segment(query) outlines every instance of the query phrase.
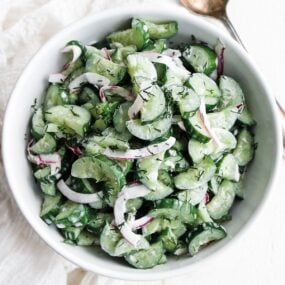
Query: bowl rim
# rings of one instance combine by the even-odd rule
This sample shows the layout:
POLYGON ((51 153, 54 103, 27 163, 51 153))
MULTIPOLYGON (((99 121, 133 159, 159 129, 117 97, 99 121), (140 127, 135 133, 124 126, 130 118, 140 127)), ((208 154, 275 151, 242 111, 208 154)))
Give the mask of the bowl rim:
POLYGON ((6 155, 6 150, 9 144, 8 136, 9 128, 9 115, 12 111, 10 102, 12 97, 19 92, 19 88, 26 75, 33 65, 33 61, 47 48, 55 41, 60 38, 66 33, 78 29, 83 25, 105 19, 122 15, 126 16, 133 12, 137 12, 138 8, 144 13, 152 13, 157 9, 157 14, 185 20, 190 22, 194 22, 203 29, 210 31, 220 38, 225 38, 230 44, 232 49, 248 64, 255 70, 255 75, 262 84, 262 88, 264 89, 269 102, 269 106, 273 112, 273 125, 276 129, 276 154, 274 167, 265 192, 261 201, 247 222, 236 234, 232 239, 240 238, 247 228, 260 213, 270 193, 276 182, 281 161, 282 155, 282 145, 281 124, 278 118, 278 111, 272 94, 263 76, 253 60, 230 36, 216 26, 189 12, 185 9, 176 5, 170 4, 163 8, 157 6, 140 4, 138 5, 132 5, 129 9, 124 7, 113 9, 109 9, 99 13, 95 13, 78 21, 68 26, 50 38, 36 53, 31 59, 18 79, 7 103, 3 122, 2 137, 2 155, 5 174, 11 191, 15 200, 23 215, 34 230, 41 238, 45 243, 59 254, 73 263, 89 271, 105 276, 113 278, 136 281, 137 280, 146 281, 163 279, 185 274, 195 269, 203 263, 206 267, 207 262, 209 263, 233 243, 232 241, 227 243, 213 254, 211 254, 197 263, 186 265, 180 268, 174 268, 166 272, 155 272, 140 270, 136 269, 133 273, 129 272, 121 272, 115 271, 110 267, 103 267, 92 264, 74 256, 61 246, 61 244, 47 236, 44 231, 40 230, 36 222, 30 220, 28 211, 26 206, 18 199, 16 190, 13 186, 13 177, 7 170, 10 161, 6 155))

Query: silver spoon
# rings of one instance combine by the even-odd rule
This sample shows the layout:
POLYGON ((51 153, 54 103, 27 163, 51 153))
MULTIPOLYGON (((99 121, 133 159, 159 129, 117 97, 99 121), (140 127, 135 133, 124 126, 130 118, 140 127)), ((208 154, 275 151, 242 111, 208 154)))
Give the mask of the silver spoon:
MULTIPOLYGON (((238 34, 227 15, 226 8, 227 4, 229 0, 180 0, 183 6, 192 11, 198 14, 206 16, 210 16, 215 18, 221 21, 234 39, 246 50, 244 45, 238 34)), ((283 156, 285 159, 285 122, 284 124, 285 118, 285 110, 277 99, 276 97, 275 100, 281 115, 282 121, 281 120, 283 139, 283 156)))

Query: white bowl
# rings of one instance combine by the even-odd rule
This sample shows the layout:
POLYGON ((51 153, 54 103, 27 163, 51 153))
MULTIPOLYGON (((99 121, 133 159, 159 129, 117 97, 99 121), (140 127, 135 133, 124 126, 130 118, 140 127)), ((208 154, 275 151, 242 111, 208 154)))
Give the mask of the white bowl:
POLYGON ((3 133, 3 157, 6 173, 11 189, 20 209, 30 224, 49 246, 66 258, 84 268, 102 275, 128 280, 148 280, 161 279, 180 274, 188 273, 200 266, 204 266, 222 253, 222 248, 227 244, 234 246, 233 238, 244 229, 246 224, 253 221, 254 216, 266 197, 274 182, 281 155, 281 135, 274 101, 266 84, 266 80, 261 75, 259 70, 246 53, 231 39, 216 28, 204 21, 190 14, 183 9, 171 7, 167 8, 142 7, 109 11, 86 18, 60 32, 43 46, 31 61, 17 83, 6 111, 3 133), (246 198, 243 202, 237 203, 232 211, 233 218, 226 226, 229 234, 227 238, 205 249, 194 258, 170 259, 167 264, 146 270, 134 269, 117 259, 106 255, 98 248, 75 247, 63 243, 61 235, 52 227, 45 224, 39 216, 41 201, 41 196, 32 176, 30 167, 26 157, 26 145, 25 136, 29 131, 29 123, 32 112, 31 107, 35 98, 41 99, 47 84, 48 75, 59 70, 62 65, 62 56, 59 51, 69 40, 77 39, 87 43, 101 39, 109 33, 125 26, 133 16, 143 17, 160 20, 177 20, 179 24, 179 34, 175 40, 179 41, 184 40, 188 42, 192 33, 199 39, 214 45, 219 37, 226 44, 225 63, 225 74, 232 76, 239 81, 246 94, 246 100, 258 124, 256 128, 256 140, 259 144, 254 161, 248 170, 245 186, 246 190, 246 198))

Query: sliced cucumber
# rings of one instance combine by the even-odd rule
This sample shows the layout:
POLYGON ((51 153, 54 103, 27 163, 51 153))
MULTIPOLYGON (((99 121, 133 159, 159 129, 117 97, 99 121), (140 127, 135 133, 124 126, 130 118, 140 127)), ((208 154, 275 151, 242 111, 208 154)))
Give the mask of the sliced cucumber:
POLYGON ((206 184, 205 184, 200 187, 194 189, 190 189, 179 192, 177 196, 178 200, 185 202, 188 202, 195 206, 199 204, 203 201, 204 201, 206 193, 208 189, 208 185, 206 184))
POLYGON ((161 53, 166 49, 167 44, 165 39, 159 39, 154 41, 152 40, 148 41, 148 43, 144 46, 143 51, 145 50, 161 53))
POLYGON ((237 142, 237 146, 233 153, 233 154, 237 161, 240 167, 241 166, 245 166, 253 159, 254 153, 254 138, 252 134, 246 129, 242 129, 240 133, 238 135, 237 142))
POLYGON ((164 94, 158 85, 153 85, 147 90, 143 90, 142 92, 147 94, 147 98, 148 98, 146 102, 144 102, 143 106, 140 111, 141 113, 141 121, 144 122, 149 122, 154 120, 161 115, 166 111, 166 102, 164 94))
POLYGON ((117 47, 112 55, 112 58, 113 62, 118 63, 120 64, 125 62, 128 55, 131 54, 135 53, 137 51, 137 47, 135 45, 131 45, 129 46, 121 47, 117 47))
POLYGON ((126 121, 130 120, 129 119, 128 112, 129 107, 133 104, 130 102, 126 102, 122 104, 121 104, 119 108, 115 111, 113 118, 113 120, 114 128, 120 133, 127 131, 126 125, 126 121))
POLYGON ((149 39, 149 35, 148 30, 146 26, 143 22, 140 21, 130 29, 129 29, 122 31, 115 32, 111 34, 107 37, 107 40, 112 43, 117 42, 115 43, 120 43, 124 46, 135 45, 138 49, 138 50, 142 49, 149 39))
POLYGON ((45 111, 46 111, 52 107, 59 105, 69 104, 69 101, 67 93, 65 89, 62 85, 56 84, 51 84, 48 88, 46 94, 44 98, 43 109, 45 111))
POLYGON ((173 37, 178 31, 178 23, 175 21, 168 22, 164 23, 155 23, 151 21, 143 19, 138 19, 134 18, 132 21, 132 26, 136 26, 139 22, 142 22, 147 26, 150 38, 153 39, 163 39, 173 37))
POLYGON ((197 110, 199 107, 201 102, 199 96, 192 90, 186 87, 183 87, 183 91, 180 92, 176 94, 176 92, 180 89, 178 88, 177 88, 173 90, 172 88, 172 95, 177 100, 180 112, 182 117, 184 118, 188 117, 190 113, 197 111, 197 110))
POLYGON ((67 201, 67 202, 63 204, 60 208, 60 212, 59 213, 56 217, 55 219, 55 223, 58 228, 64 228, 72 226, 75 227, 82 227, 82 226, 87 224, 88 222, 89 214, 88 207, 83 205, 84 204, 78 204, 71 201, 67 201))
POLYGON ((43 194, 51 196, 55 196, 56 194, 56 189, 55 182, 40 182, 40 187, 43 193, 43 194))
POLYGON ((45 125, 43 112, 42 108, 38 108, 34 114, 32 118, 32 131, 31 131, 34 138, 37 140, 44 136, 45 132, 45 125))
POLYGON ((207 205, 207 209, 210 215, 213 219, 218 220, 227 215, 229 211, 233 204, 235 196, 236 183, 226 180, 224 180, 220 185, 218 191, 218 192, 207 205))
POLYGON ((127 253, 124 257, 127 262, 136 268, 141 269, 153 268, 155 266, 159 263, 164 253, 164 250, 162 242, 157 242, 153 244, 148 248, 130 252, 131 253, 127 253))
MULTIPOLYGON (((128 72, 134 82, 135 85, 139 85, 143 83, 141 82, 148 81, 155 82, 157 79, 157 73, 154 64, 147 58, 143 56, 138 53, 134 54, 132 54, 127 57, 127 60, 128 72)), ((139 90, 146 89, 139 86, 137 87, 139 90)))
POLYGON ((188 133, 192 136, 193 139, 195 139, 200 142, 205 143, 209 142, 211 139, 211 137, 208 132, 201 118, 199 111, 193 113, 191 113, 188 115, 183 117, 183 121, 186 129, 188 133))
POLYGON ((210 75, 217 67, 217 56, 214 50, 203 44, 194 44, 189 46, 184 50, 183 55, 184 60, 193 68, 195 72, 201 73, 205 73, 206 75, 210 75))
POLYGON ((166 117, 153 122, 148 124, 142 124, 141 120, 137 119, 128 121, 126 122, 126 126, 130 133, 136 137, 143 140, 147 140, 151 141, 156 139, 162 136, 170 129, 171 125, 171 117, 170 115, 166 115, 166 117))
POLYGON ((58 214, 60 210, 61 200, 61 195, 58 194, 54 196, 44 195, 44 198, 41 209, 40 216, 47 224, 52 224, 50 223, 54 222, 55 218, 58 214))
POLYGON ((176 248, 178 244, 178 239, 176 235, 174 233, 170 228, 163 230, 158 237, 158 241, 160 241, 163 243, 164 249, 168 252, 173 252, 176 248))
POLYGON ((253 127, 256 123, 252 115, 249 111, 247 107, 245 106, 242 111, 240 115, 238 116, 238 120, 240 124, 251 127, 252 125, 253 127))
POLYGON ((82 157, 78 159, 72 164, 71 175, 78 178, 90 178, 94 179, 98 182, 102 181, 106 182, 106 188, 104 191, 104 199, 109 205, 113 206, 114 202, 117 197, 117 195, 125 183, 125 177, 119 165, 118 165, 113 161, 102 155, 95 156, 88 156, 82 157))
POLYGON ((239 112, 237 108, 229 107, 220 111, 207 114, 210 124, 212 128, 219 128, 227 130, 229 130, 233 127, 239 116, 239 112))
POLYGON ((127 141, 110 136, 93 136, 88 139, 88 143, 93 143, 97 144, 101 147, 103 148, 107 148, 123 150, 123 151, 129 149, 129 145, 127 141))
POLYGON ((155 208, 149 212, 149 215, 154 217, 157 218, 166 218, 172 220, 178 219, 182 222, 188 224, 195 224, 197 217, 197 211, 196 209, 191 203, 187 202, 180 201, 176 199, 171 198, 167 198, 165 199, 159 200, 155 202, 155 208))
POLYGON ((101 75, 109 79, 111 85, 115 85, 122 81, 126 74, 127 70, 125 66, 120 64, 115 63, 105 58, 101 57, 97 55, 92 55, 94 56, 89 57, 86 63, 86 72, 93 72, 101 75))
POLYGON ((117 229, 113 226, 107 223, 104 228, 100 236, 100 244, 102 249, 107 253, 112 256, 116 256, 115 250, 116 252, 116 247, 118 243, 121 239, 122 237, 118 229, 117 229))
POLYGON ((160 167, 160 168, 169 172, 181 172, 186 170, 189 166, 189 164, 187 160, 185 159, 181 153, 173 149, 170 149, 167 153, 167 154, 162 163, 160 167))
POLYGON ((229 106, 237 106, 241 104, 244 104, 244 94, 240 86, 235 80, 230 77, 223 75, 220 78, 219 86, 222 94, 220 105, 221 105, 221 108, 225 108, 229 106))
POLYGON ((80 246, 86 246, 99 245, 100 243, 100 238, 97 236, 85 230, 84 230, 82 231, 81 231, 76 240, 76 244, 80 246))
POLYGON ((239 167, 238 163, 235 157, 231 154, 228 154, 224 156, 224 158, 219 162, 218 171, 218 175, 223 178, 226 179, 238 182, 240 178, 239 167))
POLYGON ((56 149, 57 144, 55 138, 54 140, 53 136, 47 133, 44 136, 31 147, 31 151, 34 153, 39 154, 48 154, 54 152, 56 149))
POLYGON ((91 116, 89 112, 85 109, 81 107, 74 105, 65 105, 61 106, 56 106, 49 109, 45 113, 45 117, 48 122, 53 123, 64 129, 68 128, 69 130, 73 130, 74 132, 80 136, 84 136, 84 135, 88 128, 90 124, 91 116))
POLYGON ((156 185, 156 186, 155 190, 152 190, 149 194, 144 197, 147 200, 154 201, 160 199, 162 199, 168 196, 174 191, 173 188, 167 185, 166 185, 160 181, 158 181, 156 185))
POLYGON ((216 241, 222 239, 226 237, 226 233, 224 229, 223 228, 212 223, 206 223, 199 227, 191 236, 191 237, 188 248, 190 255, 193 256, 197 254, 201 249, 203 247, 207 245, 211 242, 216 241))
POLYGON ((102 234, 100 233, 104 230, 103 229, 107 223, 111 223, 113 219, 113 215, 110 213, 98 213, 93 216, 91 216, 86 226, 87 230, 95 234, 102 234))
POLYGON ((174 181, 176 188, 181 189, 194 189, 199 187, 203 185, 209 181, 214 175, 216 170, 216 166, 212 159, 208 157, 205 157, 200 163, 196 164, 192 167, 191 167, 185 172, 183 172, 174 177, 174 181))
POLYGON ((226 151, 229 151, 235 148, 237 144, 237 141, 234 135, 230 132, 226 130, 222 129, 213 129, 217 137, 221 144, 221 146, 219 146, 212 140, 211 140, 207 143, 202 143, 196 140, 192 139, 189 140, 188 147, 188 151, 191 158, 194 163, 197 163, 201 161, 205 156, 209 155, 213 158, 211 159, 216 159, 220 154, 226 151))
POLYGON ((190 77, 187 83, 191 87, 192 87, 197 94, 205 97, 205 101, 207 109, 210 110, 214 108, 218 103, 220 99, 221 95, 221 93, 217 85, 214 80, 202 73, 195 73, 190 76, 190 77))

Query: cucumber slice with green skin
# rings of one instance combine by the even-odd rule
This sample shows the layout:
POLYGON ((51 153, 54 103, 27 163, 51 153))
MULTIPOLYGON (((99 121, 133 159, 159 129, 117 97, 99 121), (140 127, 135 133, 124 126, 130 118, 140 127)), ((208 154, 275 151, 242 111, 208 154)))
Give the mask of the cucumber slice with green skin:
POLYGON ((66 128, 73 131, 80 136, 84 136, 85 133, 90 125, 91 115, 87 110, 81 107, 74 105, 65 105, 61 106, 56 106, 49 109, 45 113, 45 117, 48 122, 56 124, 64 130, 66 128))
POLYGON ((176 188, 181 189, 194 189, 200 187, 209 181, 214 175, 216 170, 216 166, 212 159, 209 157, 205 157, 200 163, 196 164, 192 167, 191 167, 185 172, 183 172, 174 177, 174 181, 176 188))
POLYGON ((218 175, 223 178, 225 179, 235 181, 233 182, 238 182, 240 178, 239 167, 239 166, 235 157, 231 154, 227 154, 219 163, 218 170, 218 175))
POLYGON ((45 195, 54 196, 56 195, 56 189, 55 182, 40 182, 40 187, 42 191, 45 195))
POLYGON ((73 242, 76 242, 76 238, 77 239, 79 235, 82 230, 82 227, 68 227, 64 229, 62 229, 63 236, 64 234, 65 239, 69 240, 73 242))
POLYGON ((229 151, 236 148, 237 142, 237 141, 234 135, 230 132, 226 130, 222 129, 213 129, 213 130, 221 144, 221 146, 217 146, 217 144, 211 140, 207 143, 202 143, 194 139, 190 139, 188 145, 188 151, 191 158, 194 163, 197 163, 201 161, 205 156, 210 155, 212 159, 216 159, 220 154, 226 151, 229 151))
POLYGON ((52 177, 50 176, 51 170, 49 166, 47 167, 41 168, 34 172, 34 176, 38 181, 43 182, 52 182, 54 181, 52 177))
POLYGON ((170 91, 177 86, 183 86, 184 82, 184 79, 177 76, 171 69, 167 68, 166 69, 166 73, 165 71, 164 76, 161 80, 161 84, 164 90, 170 91))
POLYGON ((148 43, 144 46, 143 51, 151 51, 161 53, 165 50, 167 46, 166 44, 166 40, 164 39, 157 39, 159 40, 151 41, 153 40, 148 41, 148 43))
POLYGON ((117 164, 119 165, 122 170, 125 176, 126 175, 131 171, 131 170, 133 166, 134 162, 131 160, 121 160, 119 161, 118 159, 117 164))
POLYGON ((218 103, 220 99, 221 95, 221 93, 217 85, 214 80, 202 73, 196 73, 192 74, 187 82, 187 83, 198 95, 206 97, 205 98, 205 102, 207 110, 210 110, 214 108, 218 103))
POLYGON ((154 120, 161 115, 166 111, 166 102, 165 97, 163 92, 158 85, 152 85, 151 87, 146 90, 141 91, 147 95, 147 101, 144 102, 143 106, 140 111, 141 112, 141 116, 140 118, 142 122, 147 123, 145 122, 150 122, 154 120))
POLYGON ((94 56, 89 57, 87 61, 85 66, 86 72, 91 72, 96 73, 105 77, 109 79, 110 81, 110 85, 116 85, 123 80, 126 74, 127 70, 125 66, 120 64, 115 63, 105 58, 101 57, 97 55, 92 55, 94 56))
POLYGON ((130 253, 132 251, 136 251, 137 249, 131 244, 123 238, 116 244, 116 246, 114 252, 114 256, 122 257, 123 256, 126 254, 130 253))
POLYGON ((129 149, 129 145, 126 141, 109 136, 93 136, 87 140, 89 141, 87 142, 95 143, 102 147, 103 148, 108 148, 108 147, 112 149, 126 150, 129 149))
POLYGON ((40 217, 48 224, 52 224, 50 223, 54 222, 55 218, 58 214, 60 210, 61 200, 61 195, 58 194, 54 196, 44 195, 43 197, 44 199, 41 208, 40 217))
POLYGON ((121 104, 119 108, 115 111, 113 118, 113 120, 114 128, 120 133, 127 131, 126 125, 126 121, 129 121, 128 110, 132 104, 131 102, 126 102, 122 104, 121 104))
POLYGON ((176 248, 178 244, 178 239, 171 229, 169 228, 164 230, 163 230, 158 237, 158 241, 160 241, 163 243, 164 249, 168 252, 173 252, 176 248))
POLYGON ((164 159, 160 167, 160 168, 169 172, 180 172, 184 171, 189 167, 189 163, 188 162, 183 156, 181 153, 173 149, 172 149, 168 151, 167 152, 166 156, 164 159))
POLYGON ((184 86, 177 86, 176 88, 172 88, 172 97, 178 104, 180 112, 183 118, 184 117, 188 117, 189 113, 191 113, 197 111, 199 107, 201 102, 199 96, 192 90, 191 89, 184 86))
POLYGON ((79 104, 80 103, 91 103, 91 106, 93 106, 100 102, 99 98, 93 89, 87 86, 85 86, 80 93, 78 97, 79 104))
POLYGON ((252 115, 246 106, 245 106, 242 111, 241 113, 238 117, 238 121, 241 125, 248 126, 250 127, 255 125, 256 123, 252 115))
POLYGON ((185 202, 188 202, 195 206, 201 203, 205 198, 206 193, 208 189, 207 183, 202 186, 194 189, 190 189, 179 192, 177 195, 178 200, 185 202))
POLYGON ((240 86, 235 80, 230 77, 223 75, 221 75, 219 83, 219 87, 221 91, 222 96, 221 97, 220 108, 225 108, 231 106, 237 106, 241 104, 244 104, 244 94, 240 86))
POLYGON ((163 118, 148 124, 142 124, 142 123, 140 119, 130 120, 126 122, 126 126, 129 132, 136 137, 140 139, 145 140, 151 141, 163 136, 171 127, 171 116, 172 115, 168 114, 163 118))
POLYGON ((102 234, 100 233, 104 230, 103 229, 107 223, 109 224, 111 223, 113 219, 113 215, 110 213, 100 213, 100 212, 93 215, 91 216, 86 227, 87 230, 95 234, 102 234))
POLYGON ((187 202, 183 202, 176 199, 168 198, 160 200, 159 200, 155 202, 155 208, 149 212, 149 215, 155 218, 163 218, 172 219, 170 220, 178 219, 182 222, 188 224, 194 224, 196 223, 197 215, 197 211, 195 207, 191 204, 187 202))
POLYGON ((136 212, 140 207, 141 209, 142 203, 143 205, 143 200, 139 198, 134 198, 136 199, 131 199, 127 201, 126 208, 127 208, 127 212, 136 212))
POLYGON ((190 255, 193 256, 197 254, 203 247, 207 245, 211 242, 220 240, 226 237, 226 233, 224 229, 223 228, 212 223, 207 223, 202 225, 191 235, 191 239, 189 243, 188 248, 190 255))
POLYGON ((89 219, 89 212, 88 207, 83 205, 84 204, 78 204, 71 201, 67 201, 67 202, 63 204, 60 208, 60 212, 59 213, 56 217, 55 219, 55 223, 58 228, 64 228, 72 226, 77 227, 82 227, 82 226, 87 224, 89 219))
POLYGON ((132 21, 132 27, 136 26, 138 23, 143 22, 146 26, 148 30, 149 35, 151 39, 164 39, 172 37, 177 34, 178 30, 178 24, 176 21, 172 21, 164 23, 155 23, 151 21, 143 19, 138 19, 134 18, 132 21))
POLYGON ((212 128, 219 128, 227 130, 230 130, 235 124, 239 116, 239 111, 237 108, 229 107, 220 111, 207 114, 208 118, 209 121, 212 128))
POLYGON ((97 236, 87 231, 83 230, 79 235, 76 240, 76 244, 80 246, 85 246, 100 245, 100 238, 97 236))
POLYGON ((137 47, 134 45, 129 45, 131 46, 120 47, 116 48, 113 54, 112 55, 112 61, 120 64, 125 62, 128 55, 131 54, 135 53, 137 51, 137 47))
POLYGON ((254 138, 252 134, 246 129, 242 129, 237 138, 237 146, 235 150, 234 149, 233 154, 237 161, 239 166, 245 166, 253 159, 254 153, 254 138))
POLYGON ((205 143, 209 142, 211 139, 211 138, 201 118, 199 111, 193 113, 191 113, 188 115, 187 116, 184 112, 183 120, 185 127, 187 131, 192 137, 194 139, 195 139, 200 142, 205 143))
POLYGON ((224 180, 220 185, 218 191, 218 192, 207 205, 207 208, 208 212, 213 219, 218 220, 227 215, 229 211, 233 204, 235 196, 236 183, 232 182, 228 180, 224 180))
POLYGON ((162 182, 158 180, 158 177, 159 169, 162 163, 164 155, 164 153, 160 153, 160 154, 155 155, 142 159, 138 160, 137 166, 137 170, 138 176, 141 182, 147 187, 153 191, 148 194, 144 197, 146 200, 150 200, 153 201, 159 199, 161 199, 169 195, 173 192, 172 188, 168 186, 163 184, 162 182))
POLYGON ((88 156, 82 157, 77 160, 72 164, 71 175, 78 178, 90 178, 94 179, 98 182, 102 181, 106 182, 106 189, 102 191, 104 191, 104 196, 103 200, 107 202, 111 206, 113 206, 119 192, 126 183, 124 174, 119 165, 113 161, 102 155, 98 155, 96 156, 88 156))
POLYGON ((32 127, 31 132, 33 137, 37 140, 44 136, 45 132, 45 125, 43 112, 42 108, 38 108, 35 112, 32 118, 32 127))
POLYGON ((54 140, 53 136, 47 133, 42 137, 42 138, 33 145, 30 149, 33 153, 40 154, 46 154, 53 153, 56 149, 57 144, 55 138, 54 140))
POLYGON ((45 111, 46 111, 52 107, 59 105, 62 105, 69 104, 68 94, 63 86, 58 84, 51 84, 48 88, 46 94, 44 98, 43 109, 45 111))
POLYGON ((139 22, 130 29, 125 30, 116 32, 113 33, 108 36, 107 39, 110 43, 120 43, 124 46, 135 45, 139 51, 140 50, 141 50, 148 41, 149 39, 149 35, 148 30, 146 26, 143 22, 139 22))
POLYGON ((221 182, 222 178, 217 175, 215 175, 209 182, 209 189, 215 196, 218 192, 219 186, 221 182))
POLYGON ((167 186, 172 187, 174 186, 172 177, 168 172, 168 171, 161 169, 159 169, 158 176, 159 181, 163 183, 163 184, 167 186))
POLYGON ((213 50, 207 46, 202 44, 192 44, 185 49, 183 53, 183 57, 186 62, 193 68, 195 72, 202 73, 206 73, 204 74, 209 75, 213 73, 217 67, 217 55, 214 50, 213 50))
POLYGON ((197 210, 198 212, 198 217, 201 221, 202 225, 204 223, 209 223, 213 222, 213 220, 210 216, 208 212, 207 208, 204 202, 204 201, 200 203, 197 210))
MULTIPOLYGON (((104 50, 103 49, 99 49, 93 46, 85 46, 85 51, 84 55, 86 59, 87 59, 95 55, 105 58, 106 56, 106 54, 104 50)), ((113 55, 114 50, 108 50, 108 54, 109 53, 113 55)))
POLYGON ((133 81, 135 85, 134 87, 137 92, 146 88, 141 88, 140 84, 144 83, 144 85, 151 86, 150 84, 145 84, 145 80, 146 81, 154 82, 157 81, 157 73, 154 64, 147 58, 143 56, 138 53, 134 54, 132 54, 127 57, 127 62, 128 72, 133 81))
POLYGON ((161 265, 167 263, 167 256, 164 254, 163 254, 159 262, 158 261, 158 265, 161 265))
POLYGON ((164 253, 164 250, 162 242, 157 242, 153 244, 149 247, 149 248, 131 252, 125 255, 124 257, 127 262, 134 267, 139 269, 143 269, 152 268, 157 265, 160 261, 164 253))
POLYGON ((112 256, 116 256, 115 249, 116 251, 116 246, 121 239, 122 237, 118 229, 117 229, 113 226, 107 223, 104 228, 100 236, 100 244, 102 249, 107 253, 112 256))

